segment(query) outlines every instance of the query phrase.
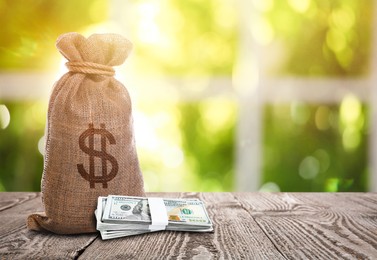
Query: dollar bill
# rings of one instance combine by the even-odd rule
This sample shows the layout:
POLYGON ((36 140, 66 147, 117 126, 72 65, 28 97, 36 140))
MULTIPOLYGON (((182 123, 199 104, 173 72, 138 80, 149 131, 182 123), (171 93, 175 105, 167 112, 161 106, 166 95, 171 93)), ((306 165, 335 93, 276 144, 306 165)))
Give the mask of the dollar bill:
POLYGON ((100 233, 103 240, 120 237, 128 236, 137 235, 151 232, 148 230, 135 230, 133 229, 122 232, 122 234, 118 233, 118 234, 110 231, 115 230, 120 230, 122 229, 122 225, 116 224, 104 223, 102 220, 103 213, 106 205, 107 197, 99 197, 97 203, 97 208, 95 212, 95 216, 97 221, 96 229, 101 232, 100 233))
MULTIPOLYGON (((151 216, 149 208, 148 199, 141 197, 117 196, 109 195, 102 220, 107 223, 113 223, 118 224, 122 223, 127 224, 133 223, 134 224, 151 225, 151 216)), ((163 199, 163 200, 168 218, 168 225, 178 225, 208 227, 212 226, 212 223, 208 215, 203 202, 197 199, 163 199)))
POLYGON ((212 222, 209 217, 203 202, 197 199, 176 199, 164 198, 162 207, 166 207, 161 211, 166 212, 166 216, 168 220, 167 225, 160 229, 153 228, 148 198, 141 197, 119 196, 111 195, 107 197, 99 197, 95 214, 97 221, 97 230, 100 231, 102 240, 135 235, 163 230, 163 229, 175 231, 202 232, 208 232, 213 231, 212 222))

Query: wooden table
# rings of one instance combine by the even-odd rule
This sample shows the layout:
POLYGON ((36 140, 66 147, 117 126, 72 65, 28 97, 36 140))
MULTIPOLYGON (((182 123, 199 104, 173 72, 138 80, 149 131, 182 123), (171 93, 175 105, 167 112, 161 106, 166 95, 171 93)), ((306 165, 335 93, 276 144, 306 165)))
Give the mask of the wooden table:
POLYGON ((40 193, 20 192, 0 192, 0 259, 171 259, 377 259, 377 193, 149 193, 148 196, 196 198, 205 201, 209 214, 213 221, 215 231, 211 233, 194 233, 165 231, 124 238, 102 241, 98 234, 71 235, 59 235, 33 232, 26 229, 25 220, 29 213, 42 210, 40 193))

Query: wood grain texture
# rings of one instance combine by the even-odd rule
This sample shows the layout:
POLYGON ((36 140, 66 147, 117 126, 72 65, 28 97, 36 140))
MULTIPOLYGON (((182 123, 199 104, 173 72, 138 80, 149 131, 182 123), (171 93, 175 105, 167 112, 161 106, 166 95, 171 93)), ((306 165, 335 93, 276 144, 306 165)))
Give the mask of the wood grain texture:
POLYGON ((32 192, 26 193, 28 192, 3 192, 5 193, 1 193, 0 200, 0 211, 7 209, 27 201, 31 199, 36 198, 38 195, 38 193, 32 192))
POLYGON ((42 209, 40 193, 0 193, 0 259, 199 259, 377 259, 377 193, 147 193, 153 197, 188 198, 199 198, 205 202, 208 212, 214 223, 214 233, 198 233, 163 231, 136 236, 104 241, 96 234, 65 236, 27 231, 25 223, 28 214, 42 209))
POLYGON ((264 232, 274 244, 284 257, 288 259, 377 259, 377 194, 365 194, 343 193, 345 194, 305 193, 285 193, 269 194, 261 193, 259 194, 235 194, 244 208, 248 210, 264 232))
MULTIPOLYGON (((256 222, 251 218, 249 213, 244 209, 231 193, 212 194, 212 193, 183 193, 174 197, 194 198, 198 198, 205 202, 208 212, 214 223, 214 232, 210 233, 197 233, 165 231, 138 236, 106 241, 96 240, 92 246, 93 250, 86 250, 80 257, 80 259, 104 259, 108 258, 119 259, 283 259, 283 258, 268 238, 263 233, 256 222)), ((162 194, 163 197, 172 197, 171 194, 162 194)))
POLYGON ((28 193, 0 193, 0 202, 10 202, 6 205, 12 205, 12 207, 5 209, 0 212, 0 259, 75 259, 93 240, 97 238, 98 234, 94 234, 75 236, 64 236, 47 233, 39 233, 27 230, 26 225, 26 219, 29 214, 34 212, 43 210, 40 195, 39 193, 34 193, 34 198, 28 193))

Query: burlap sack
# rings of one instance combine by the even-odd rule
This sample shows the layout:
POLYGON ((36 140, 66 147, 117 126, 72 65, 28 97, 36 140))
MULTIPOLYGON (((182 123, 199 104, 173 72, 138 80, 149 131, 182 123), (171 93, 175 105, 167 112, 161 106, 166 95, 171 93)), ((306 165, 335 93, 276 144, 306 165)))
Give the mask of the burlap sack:
POLYGON ((98 196, 106 196, 110 194, 118 194, 140 196, 145 196, 143 186, 143 178, 139 166, 134 140, 131 101, 128 93, 125 87, 113 77, 114 71, 112 67, 123 63, 129 54, 132 46, 128 40, 118 35, 112 34, 93 35, 86 39, 78 33, 68 33, 59 37, 56 44, 62 55, 69 60, 66 64, 69 70, 55 85, 49 103, 46 133, 46 144, 43 175, 42 180, 42 196, 45 212, 30 215, 27 220, 28 229, 41 231, 46 230, 61 234, 87 233, 96 231, 94 214, 98 196))

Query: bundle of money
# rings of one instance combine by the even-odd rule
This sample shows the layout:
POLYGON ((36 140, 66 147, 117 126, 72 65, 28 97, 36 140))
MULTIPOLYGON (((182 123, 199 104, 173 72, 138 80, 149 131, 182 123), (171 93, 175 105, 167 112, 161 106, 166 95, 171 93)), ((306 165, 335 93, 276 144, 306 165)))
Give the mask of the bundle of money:
POLYGON ((153 198, 124 196, 110 195, 107 197, 99 197, 95 214, 97 221, 97 229, 101 234, 102 240, 135 235, 163 230, 202 232, 209 232, 213 230, 212 223, 205 208, 204 203, 197 199, 182 199, 160 198, 153 198))

